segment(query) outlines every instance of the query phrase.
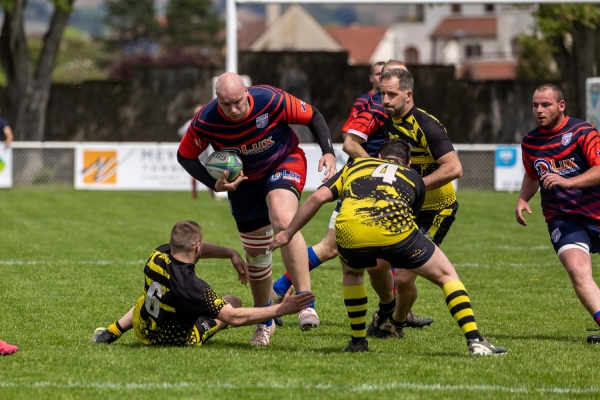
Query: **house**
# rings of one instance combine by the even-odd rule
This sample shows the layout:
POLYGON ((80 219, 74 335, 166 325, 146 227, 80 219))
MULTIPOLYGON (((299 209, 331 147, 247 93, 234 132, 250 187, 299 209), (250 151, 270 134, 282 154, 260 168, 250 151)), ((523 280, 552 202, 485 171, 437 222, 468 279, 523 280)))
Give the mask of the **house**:
POLYGON ((443 64, 456 66, 457 77, 468 79, 515 79, 520 48, 518 38, 521 34, 530 33, 533 25, 532 12, 536 9, 536 5, 482 4, 454 4, 446 3, 435 5, 416 4, 404 7, 398 21, 391 26, 368 26, 352 25, 345 27, 323 27, 300 5, 291 5, 280 14, 280 5, 272 4, 267 5, 267 20, 243 23, 238 35, 238 47, 242 50, 264 51, 289 50, 322 51, 348 51, 350 65, 369 65, 377 61, 392 59, 400 59, 410 65, 425 64, 443 64))
POLYGON ((389 59, 388 55, 391 50, 384 45, 391 42, 391 28, 386 26, 368 26, 352 25, 348 27, 323 27, 300 5, 291 5, 280 15, 280 4, 268 4, 267 9, 267 19, 246 19, 240 23, 240 28, 238 32, 238 46, 239 50, 264 51, 293 50, 304 51, 348 51, 349 55, 348 63, 352 65, 369 65, 380 60, 389 59))
POLYGON ((407 19, 394 24, 395 49, 393 58, 405 60, 409 64, 444 64, 457 66, 457 77, 475 79, 515 79, 519 52, 518 35, 530 33, 533 23, 532 11, 536 9, 536 5, 522 6, 491 4, 448 4, 415 6, 415 12, 407 19))

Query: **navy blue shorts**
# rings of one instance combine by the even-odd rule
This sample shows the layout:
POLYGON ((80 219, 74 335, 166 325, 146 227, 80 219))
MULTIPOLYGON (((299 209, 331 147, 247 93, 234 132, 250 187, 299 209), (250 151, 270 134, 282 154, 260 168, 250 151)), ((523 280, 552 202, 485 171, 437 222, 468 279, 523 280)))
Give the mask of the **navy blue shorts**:
POLYGON ((561 216, 552 218, 547 222, 548 230, 555 251, 557 252, 562 247, 566 245, 573 244, 578 242, 587 244, 591 253, 600 253, 600 221, 588 217, 575 215, 569 216, 561 216))
POLYGON ((285 189, 294 193, 299 200, 306 182, 307 164, 305 155, 302 149, 298 148, 284 160, 284 161, 273 169, 269 175, 253 181, 246 181, 240 184, 235 191, 228 192, 229 203, 231 212, 237 224, 238 231, 242 233, 251 232, 260 228, 270 225, 269 214, 266 199, 268 193, 275 189, 285 189))
POLYGON ((393 245, 378 247, 347 249, 338 246, 338 253, 340 258, 345 264, 354 269, 359 269, 375 267, 378 259, 386 260, 396 268, 409 269, 419 268, 423 265, 433 256, 436 246, 419 231, 415 230, 405 239, 393 245))

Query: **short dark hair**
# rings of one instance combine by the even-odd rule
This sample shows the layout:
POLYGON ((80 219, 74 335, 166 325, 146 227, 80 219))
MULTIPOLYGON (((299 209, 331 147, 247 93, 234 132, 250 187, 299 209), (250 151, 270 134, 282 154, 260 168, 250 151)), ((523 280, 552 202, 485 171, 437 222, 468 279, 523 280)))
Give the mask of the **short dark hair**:
POLYGON ((176 223, 172 229, 170 241, 171 248, 176 252, 189 252, 202 238, 202 230, 198 223, 189 220, 187 221, 181 221, 176 223))
POLYGON ((382 72, 386 70, 393 69, 404 69, 408 70, 405 63, 403 61, 390 59, 385 63, 384 64, 382 68, 382 72))
POLYGON ((386 63, 382 61, 380 61, 371 65, 370 70, 370 75, 374 75, 374 71, 376 66, 382 66, 386 63))
POLYGON ((538 92, 542 92, 545 91, 549 89, 553 91, 554 95, 556 101, 559 102, 564 100, 564 95, 561 89, 557 86, 553 84, 542 84, 534 91, 538 92))
POLYGON ((410 159, 411 149, 410 145, 404 140, 399 138, 394 139, 390 139, 384 142, 379 151, 382 158, 393 157, 398 158, 403 165, 407 165, 410 159))
POLYGON ((398 78, 399 82, 399 86, 400 90, 404 91, 409 90, 413 90, 414 81, 411 74, 407 70, 400 69, 394 68, 396 69, 389 69, 383 72, 380 77, 380 81, 394 77, 398 78))

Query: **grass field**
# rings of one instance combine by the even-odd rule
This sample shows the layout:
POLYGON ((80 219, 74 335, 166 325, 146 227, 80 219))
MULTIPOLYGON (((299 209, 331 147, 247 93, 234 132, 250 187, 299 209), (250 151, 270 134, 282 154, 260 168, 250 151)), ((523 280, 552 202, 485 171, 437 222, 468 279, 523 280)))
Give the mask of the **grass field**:
MULTIPOLYGON (((170 229, 177 220, 194 219, 204 227, 204 240, 242 249, 226 202, 212 202, 204 191, 196 201, 184 192, 124 192, 0 190, 2 237, 0 244, 0 338, 21 347, 17 354, 0 358, 0 399, 168 399, 175 398, 246 399, 297 398, 326 399, 425 398, 429 399, 530 398, 600 398, 598 366, 600 347, 587 345, 585 339, 594 323, 577 299, 567 277, 552 250, 538 204, 539 196, 532 201, 534 212, 526 229, 514 222, 513 212, 517 194, 459 191, 460 208, 456 222, 442 246, 468 289, 480 331, 510 352, 505 357, 469 358, 465 339, 446 308, 440 289, 419 278, 419 298, 413 311, 436 319, 433 325, 421 330, 409 330, 402 340, 370 340, 370 353, 348 354, 340 352, 351 335, 342 299, 340 261, 330 260, 311 274, 322 326, 305 334, 298 329, 297 316, 285 316, 285 326, 276 330, 269 348, 249 347, 253 326, 223 331, 201 348, 141 348, 131 331, 113 345, 91 345, 89 339, 96 326, 107 326, 131 307, 142 291, 144 262, 154 247, 167 242, 170 229)), ((235 271, 226 260, 207 260, 200 263, 196 272, 210 283, 219 294, 235 293, 251 305, 250 289, 237 283, 235 271)), ((303 231, 308 244, 317 243, 325 232, 332 206, 323 209, 303 231)), ((274 258, 274 276, 279 276, 284 270, 278 251, 274 258)), ((378 300, 369 289, 369 320, 378 300)))

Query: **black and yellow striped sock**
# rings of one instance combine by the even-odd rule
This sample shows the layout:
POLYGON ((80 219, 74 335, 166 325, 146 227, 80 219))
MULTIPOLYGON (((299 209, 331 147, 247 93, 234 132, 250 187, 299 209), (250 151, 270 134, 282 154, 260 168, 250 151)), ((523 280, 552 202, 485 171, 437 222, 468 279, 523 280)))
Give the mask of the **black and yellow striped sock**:
POLYGON ((357 343, 361 340, 366 338, 366 316, 368 307, 367 292, 364 284, 350 286, 344 285, 343 290, 344 302, 348 315, 352 332, 352 342, 357 343))
POLYGON ((464 286, 461 281, 457 280, 444 284, 442 288, 445 299, 448 309, 467 339, 480 339, 482 338, 478 330, 473 311, 471 307, 470 300, 464 286))
POLYGON ((118 321, 117 321, 111 325, 106 329, 115 335, 116 337, 120 337, 124 332, 123 328, 119 325, 118 321))
POLYGON ((382 323, 388 320, 392 315, 395 310, 396 300, 395 296, 394 298, 390 303, 384 304, 380 302, 379 303, 379 309, 377 312, 380 318, 381 323, 382 323))

